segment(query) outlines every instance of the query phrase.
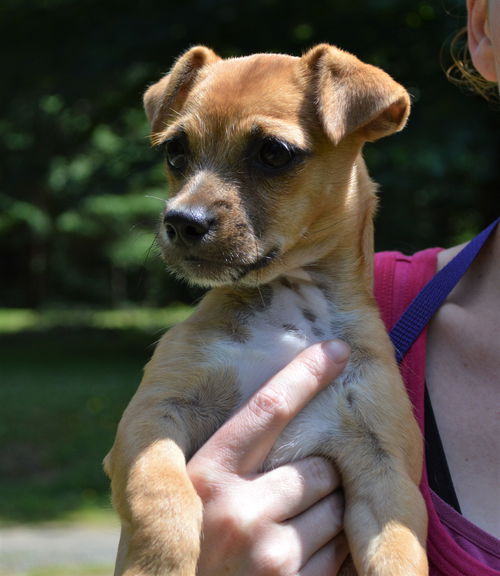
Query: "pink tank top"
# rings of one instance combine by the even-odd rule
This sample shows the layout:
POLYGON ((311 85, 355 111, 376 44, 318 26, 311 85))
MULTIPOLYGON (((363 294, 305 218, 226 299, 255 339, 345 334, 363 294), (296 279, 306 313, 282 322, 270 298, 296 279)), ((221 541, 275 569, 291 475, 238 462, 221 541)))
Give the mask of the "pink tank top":
MULTIPOLYGON (((500 576, 500 541, 480 529, 462 516, 432 492, 428 484, 425 469, 420 487, 427 506, 429 516, 428 553, 430 568, 430 576, 500 576)), ((436 272, 438 248, 423 251, 409 257, 397 252, 386 252, 377 254, 375 258, 375 294, 386 328, 390 330, 416 295, 436 272)), ((424 403, 426 340, 426 330, 424 330, 407 354, 400 367, 419 424, 424 434, 424 403)))

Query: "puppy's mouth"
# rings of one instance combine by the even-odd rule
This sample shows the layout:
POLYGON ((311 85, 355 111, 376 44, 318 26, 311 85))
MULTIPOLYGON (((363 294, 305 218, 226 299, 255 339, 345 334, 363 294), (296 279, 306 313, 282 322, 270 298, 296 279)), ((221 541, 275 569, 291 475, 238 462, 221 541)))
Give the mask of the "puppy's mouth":
POLYGON ((280 252, 279 247, 273 247, 262 256, 250 262, 242 262, 232 258, 222 259, 203 258, 196 255, 188 255, 176 262, 169 262, 169 258, 166 257, 167 263, 172 269, 186 279, 196 284, 207 286, 212 286, 231 283, 237 283, 253 272, 257 272, 266 268, 279 258, 280 252))
POLYGON ((224 213, 220 207, 208 206, 203 205, 187 207, 181 205, 176 207, 168 207, 163 216, 163 222, 158 239, 165 263, 174 273, 191 283, 206 287, 211 287, 234 284, 240 282, 258 284, 260 280, 259 271, 266 269, 281 256, 281 252, 278 239, 270 237, 262 238, 255 230, 254 224, 249 217, 231 213, 224 213))
POLYGON ((245 265, 240 272, 239 280, 251 272, 257 271, 267 267, 275 261, 280 256, 280 252, 278 247, 274 247, 267 252, 264 256, 256 260, 255 262, 245 265))

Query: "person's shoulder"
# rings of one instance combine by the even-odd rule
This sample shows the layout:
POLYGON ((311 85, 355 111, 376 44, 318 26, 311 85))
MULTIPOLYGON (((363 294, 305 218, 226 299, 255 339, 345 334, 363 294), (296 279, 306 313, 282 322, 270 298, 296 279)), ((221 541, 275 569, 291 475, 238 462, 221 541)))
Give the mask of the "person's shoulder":
POLYGON ((465 247, 466 243, 459 245, 446 249, 442 250, 441 249, 437 255, 437 270, 439 271, 455 257, 465 247))

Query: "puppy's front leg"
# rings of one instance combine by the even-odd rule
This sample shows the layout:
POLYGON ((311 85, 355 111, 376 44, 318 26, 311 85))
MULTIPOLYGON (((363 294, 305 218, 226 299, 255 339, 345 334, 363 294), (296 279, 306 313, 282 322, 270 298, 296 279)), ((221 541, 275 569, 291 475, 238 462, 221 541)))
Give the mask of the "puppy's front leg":
MULTIPOLYGON (((363 481, 359 476, 355 479, 349 478, 345 484, 350 484, 346 497, 345 529, 350 545, 352 555, 360 576, 427 576, 428 571, 425 547, 426 518, 424 505, 417 486, 409 479, 403 470, 396 470, 398 463, 393 462, 375 472, 367 475, 363 481)), ((342 576, 349 576, 354 573, 352 568, 347 568, 341 572, 342 576)))
POLYGON ((165 414, 165 409, 153 399, 155 395, 138 393, 122 418, 114 445, 105 462, 106 469, 112 481, 113 503, 122 521, 122 533, 114 576, 195 576, 199 553, 202 512, 201 502, 192 485, 187 474, 185 457, 187 432, 184 424, 176 414, 165 414))
MULTIPOLYGON (((411 412, 410 406, 396 372, 382 369, 371 371, 370 386, 360 382, 351 389, 339 404, 341 435, 338 443, 337 462, 342 473, 346 499, 345 528, 354 562, 360 576, 427 576, 428 570, 425 546, 427 526, 426 509, 418 484, 420 478, 422 457, 420 432, 411 412)), ((343 575, 352 573, 347 567, 343 575)))

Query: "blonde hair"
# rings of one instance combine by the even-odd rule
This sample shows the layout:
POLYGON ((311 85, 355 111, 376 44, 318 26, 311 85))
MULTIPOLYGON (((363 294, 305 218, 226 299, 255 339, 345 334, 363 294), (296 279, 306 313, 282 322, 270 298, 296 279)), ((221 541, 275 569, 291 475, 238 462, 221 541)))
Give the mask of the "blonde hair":
POLYGON ((467 38, 467 28, 463 27, 454 37, 451 42, 450 51, 453 62, 446 71, 448 79, 455 84, 470 90, 481 96, 489 101, 499 101, 498 84, 487 80, 477 71, 472 62, 471 56, 469 52, 467 38))

